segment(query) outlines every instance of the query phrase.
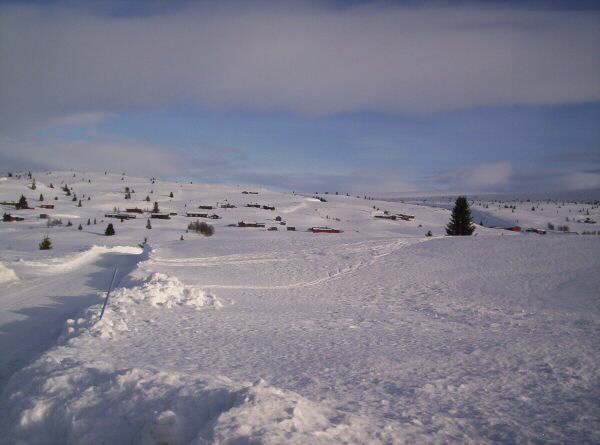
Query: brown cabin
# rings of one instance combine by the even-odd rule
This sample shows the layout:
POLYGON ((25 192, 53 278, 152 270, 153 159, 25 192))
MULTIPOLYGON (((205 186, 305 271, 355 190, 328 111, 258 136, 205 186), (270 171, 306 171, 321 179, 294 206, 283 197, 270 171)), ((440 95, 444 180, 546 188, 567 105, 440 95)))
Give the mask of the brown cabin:
POLYGON ((250 222, 246 222, 242 221, 240 222, 238 222, 238 227, 252 227, 263 228, 265 227, 265 223, 250 222))
POLYGON ((39 206, 40 208, 49 209, 54 209, 55 206, 51 204, 43 204, 39 206))
POLYGON ((213 206, 207 205, 202 205, 198 206, 199 209, 208 210, 212 210, 213 208, 213 206))
POLYGON ((126 211, 128 213, 134 213, 143 214, 144 211, 142 209, 136 208, 127 208, 126 211))
POLYGON ((172 218, 170 216, 169 214, 153 213, 151 214, 151 218, 156 219, 164 219, 168 220, 172 218))
POLYGON ((208 216, 208 214, 206 213, 188 212, 186 214, 187 217, 207 218, 208 216))

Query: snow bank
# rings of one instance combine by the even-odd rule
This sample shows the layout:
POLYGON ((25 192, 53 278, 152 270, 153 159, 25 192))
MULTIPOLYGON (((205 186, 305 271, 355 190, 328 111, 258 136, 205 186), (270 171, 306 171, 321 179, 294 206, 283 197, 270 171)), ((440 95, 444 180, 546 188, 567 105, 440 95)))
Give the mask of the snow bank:
POLYGON ((108 253, 121 253, 125 254, 138 255, 142 253, 143 249, 131 246, 121 246, 109 247, 95 245, 85 251, 77 254, 64 257, 54 258, 44 261, 32 261, 20 260, 18 264, 38 268, 49 273, 56 273, 67 272, 83 265, 88 264, 94 261, 101 255, 108 253))
POLYGON ((185 285, 176 277, 161 273, 152 273, 145 281, 142 285, 131 288, 122 288, 117 290, 112 298, 113 302, 125 304, 131 302, 141 303, 146 302, 153 306, 162 306, 170 308, 176 305, 185 305, 194 307, 198 309, 205 306, 222 307, 222 303, 214 296, 206 293, 203 290, 196 287, 185 285))
POLYGON ((5 266, 1 263, 0 264, 0 283, 4 283, 18 280, 18 278, 15 272, 11 269, 5 266))
POLYGON ((208 376, 135 368, 117 370, 98 366, 86 366, 68 359, 59 361, 47 355, 12 379, 1 402, 5 409, 1 425, 7 443, 26 443, 31 445, 52 443, 171 444, 202 444, 215 443, 274 444, 389 443, 393 430, 378 430, 369 419, 343 413, 321 404, 314 403, 293 392, 277 389, 261 381, 254 383, 238 383, 221 376, 208 376))
MULTIPOLYGON (((137 316, 137 311, 145 306, 171 308, 175 306, 190 306, 198 310, 205 308, 220 308, 224 306, 217 297, 196 287, 185 285, 175 277, 160 273, 154 273, 144 280, 140 285, 129 288, 125 287, 117 289, 111 294, 107 308, 102 320, 99 319, 101 305, 95 305, 87 309, 80 318, 67 320, 64 330, 60 338, 61 343, 85 332, 91 335, 106 338, 114 338, 118 333, 129 330, 128 321, 137 316)), ((98 294, 104 299, 105 293, 98 294)))

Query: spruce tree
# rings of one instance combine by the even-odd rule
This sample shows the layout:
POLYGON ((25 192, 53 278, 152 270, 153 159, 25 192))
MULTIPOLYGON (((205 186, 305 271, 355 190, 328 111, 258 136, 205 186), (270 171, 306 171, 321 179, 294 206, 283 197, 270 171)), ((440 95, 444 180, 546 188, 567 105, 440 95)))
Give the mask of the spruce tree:
POLYGON ((91 222, 89 218, 88 217, 87 224, 88 226, 91 225, 91 222))
POLYGON ((39 244, 39 249, 42 250, 47 250, 52 249, 52 243, 49 237, 50 236, 45 236, 39 244))
POLYGON ((83 229, 81 224, 78 225, 78 230, 82 231, 81 230, 83 229))
POLYGON ((146 228, 148 229, 152 229, 151 223, 149 218, 147 221, 146 228))
POLYGON ((108 236, 110 236, 115 235, 115 231, 112 223, 109 223, 105 231, 105 235, 108 236))
POLYGON ((475 228, 472 223, 470 211, 468 202, 465 196, 459 196, 455 203, 449 223, 446 228, 447 235, 460 236, 471 235, 475 228))
POLYGON ((25 209, 29 207, 28 204, 27 200, 24 195, 21 195, 18 202, 15 207, 17 208, 15 209, 25 209))
POLYGON ((42 201, 44 201, 44 199, 43 194, 40 194, 39 199, 40 203, 42 201))
POLYGON ((170 192, 169 197, 172 198, 174 197, 173 192, 170 192))
POLYGON ((158 213, 160 212, 158 204, 158 202, 154 202, 154 204, 153 208, 152 213, 158 213))

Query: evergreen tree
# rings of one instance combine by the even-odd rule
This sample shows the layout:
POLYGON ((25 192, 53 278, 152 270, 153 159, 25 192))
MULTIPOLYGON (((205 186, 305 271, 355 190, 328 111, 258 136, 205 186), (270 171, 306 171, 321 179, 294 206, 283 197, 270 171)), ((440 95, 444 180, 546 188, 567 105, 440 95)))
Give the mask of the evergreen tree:
POLYGON ((54 188, 53 184, 51 183, 50 182, 49 188, 54 188))
POLYGON ((150 202, 150 198, 148 194, 145 199, 145 201, 150 202))
POLYGON ((46 235, 39 244, 39 249, 42 250, 47 250, 52 249, 52 243, 49 237, 49 236, 46 235))
POLYGON ((24 195, 21 195, 18 202, 15 207, 17 208, 15 209, 24 209, 29 207, 27 200, 24 195))
POLYGON ((159 207, 157 202, 154 202, 154 204, 153 208, 152 213, 158 213, 160 212, 159 207))
POLYGON ((35 179, 33 179, 31 186, 31 190, 35 190, 37 188, 35 179))
POLYGON ((152 229, 151 223, 149 218, 147 221, 146 228, 148 229, 152 229))
POLYGON ((71 221, 70 220, 68 221, 66 226, 69 227, 73 225, 71 221))
POLYGON ((82 230, 82 226, 80 223, 78 226, 78 230, 82 231, 80 230, 82 230))
POLYGON ((96 218, 94 218, 93 223, 95 226, 97 223, 97 222, 96 218))
POLYGON ((449 223, 446 228, 447 235, 460 236, 471 235, 475 228, 472 223, 470 211, 468 202, 465 196, 459 196, 455 203, 449 223))
POLYGON ((87 223, 88 227, 91 223, 91 222, 89 218, 88 217, 87 223))
POLYGON ((79 200, 78 205, 78 207, 82 207, 82 202, 83 201, 79 200))
POLYGON ((174 197, 173 192, 170 192, 169 197, 172 198, 174 197))
POLYGON ((105 235, 108 236, 110 236, 115 235, 115 231, 112 223, 109 223, 105 231, 105 235))
POLYGON ((42 201, 44 201, 44 199, 43 194, 40 194, 39 199, 40 203, 42 201))

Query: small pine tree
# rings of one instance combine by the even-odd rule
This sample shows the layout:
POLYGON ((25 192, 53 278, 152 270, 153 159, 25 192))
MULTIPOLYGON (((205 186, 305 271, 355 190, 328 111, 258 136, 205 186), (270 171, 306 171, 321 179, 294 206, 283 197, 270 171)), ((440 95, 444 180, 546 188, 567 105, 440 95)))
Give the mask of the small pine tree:
POLYGON ((94 218, 93 223, 95 226, 97 223, 97 222, 96 218, 94 218))
POLYGON ((91 222, 89 218, 88 217, 87 223, 88 227, 91 223, 91 222))
POLYGON ((182 234, 180 237, 180 241, 183 241, 184 240, 184 236, 182 234))
POLYGON ((37 188, 35 179, 33 179, 31 186, 31 190, 36 190, 36 188, 37 188))
POLYGON ((52 249, 52 243, 49 237, 49 236, 46 235, 39 244, 39 249, 42 250, 47 250, 52 249))
POLYGON ((145 199, 145 201, 150 202, 150 198, 148 194, 145 199))
POLYGON ((15 209, 25 209, 29 207, 27 200, 24 195, 21 195, 18 202, 15 207, 17 208, 15 209))
POLYGON ((112 223, 109 223, 105 231, 105 235, 107 236, 111 236, 115 235, 115 231, 112 223))
POLYGON ((72 226, 73 225, 71 221, 69 220, 66 225, 68 227, 72 226))
POLYGON ((172 198, 174 197, 173 192, 170 192, 169 197, 172 198))
POLYGON ((54 188, 53 184, 51 182, 49 185, 49 188, 54 188))
POLYGON ((160 212, 158 204, 158 202, 154 202, 154 204, 153 208, 152 213, 158 213, 160 212))
POLYGON ((81 224, 78 225, 78 230, 80 230, 80 232, 83 228, 81 224))
POLYGON ((83 201, 79 200, 78 205, 78 207, 82 207, 82 202, 83 201))
POLYGON ((149 218, 147 221, 146 228, 147 229, 152 229, 151 223, 149 218))
POLYGON ((471 235, 475 229, 472 223, 472 221, 468 202, 465 196, 459 196, 455 203, 449 223, 446 228, 447 235, 460 236, 471 235))
POLYGON ((40 194, 39 199, 40 202, 44 201, 44 199, 43 194, 40 194))

